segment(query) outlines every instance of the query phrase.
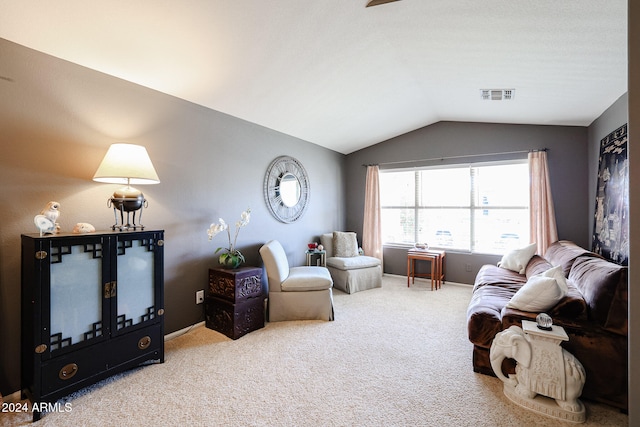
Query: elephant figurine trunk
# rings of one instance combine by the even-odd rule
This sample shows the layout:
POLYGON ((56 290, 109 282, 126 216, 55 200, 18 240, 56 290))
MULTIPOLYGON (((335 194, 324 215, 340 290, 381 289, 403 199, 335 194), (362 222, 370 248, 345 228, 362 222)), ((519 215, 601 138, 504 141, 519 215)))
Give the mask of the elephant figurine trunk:
POLYGON ((538 329, 535 323, 524 320, 523 325, 524 329, 517 326, 513 326, 497 334, 494 338, 490 351, 490 362, 496 376, 503 381, 505 395, 519 405, 556 418, 577 422, 585 422, 585 406, 579 400, 586 378, 583 366, 575 357, 560 346, 560 342, 569 339, 563 329, 557 326, 549 332, 538 329), (512 358, 517 362, 515 375, 505 376, 502 370, 502 361, 506 358, 512 358))

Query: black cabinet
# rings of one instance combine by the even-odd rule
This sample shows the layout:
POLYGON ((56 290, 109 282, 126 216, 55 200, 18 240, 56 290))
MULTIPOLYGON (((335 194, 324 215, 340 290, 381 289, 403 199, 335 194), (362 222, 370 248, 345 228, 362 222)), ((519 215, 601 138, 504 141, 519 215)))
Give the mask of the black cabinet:
MULTIPOLYGON (((82 234, 64 234, 42 237, 36 234, 22 236, 22 308, 21 385, 23 398, 39 403, 54 402, 72 392, 115 374, 150 361, 164 362, 164 323, 163 231, 132 231, 82 234)), ((34 412, 34 421, 40 418, 40 412, 34 412)))

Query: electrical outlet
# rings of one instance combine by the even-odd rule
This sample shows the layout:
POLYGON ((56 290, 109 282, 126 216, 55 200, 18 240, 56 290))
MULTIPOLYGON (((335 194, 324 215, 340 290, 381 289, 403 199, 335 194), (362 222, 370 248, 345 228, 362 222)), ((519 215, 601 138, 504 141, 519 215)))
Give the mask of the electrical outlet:
POLYGON ((196 304, 202 304, 204 301, 204 290, 200 290, 196 292, 196 304))
POLYGON ((472 270, 471 264, 465 264, 465 271, 467 272, 471 272, 472 270))

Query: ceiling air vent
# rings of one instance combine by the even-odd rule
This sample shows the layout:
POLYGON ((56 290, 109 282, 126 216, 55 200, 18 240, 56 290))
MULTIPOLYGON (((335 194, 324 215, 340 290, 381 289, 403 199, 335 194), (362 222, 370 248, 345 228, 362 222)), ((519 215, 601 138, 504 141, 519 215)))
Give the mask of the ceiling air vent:
POLYGON ((481 100, 512 100, 515 95, 515 89, 481 89, 481 100))

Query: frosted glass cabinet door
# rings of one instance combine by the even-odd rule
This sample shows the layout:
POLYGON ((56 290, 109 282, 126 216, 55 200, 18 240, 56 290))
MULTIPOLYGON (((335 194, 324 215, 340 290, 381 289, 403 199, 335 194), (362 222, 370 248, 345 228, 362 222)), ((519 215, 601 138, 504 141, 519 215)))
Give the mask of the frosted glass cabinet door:
POLYGON ((55 351, 102 336, 103 332, 103 308, 102 285, 103 260, 102 255, 102 243, 91 243, 60 245, 52 245, 51 250, 50 281, 50 351, 55 351))
POLYGON ((155 253, 153 240, 148 238, 130 240, 118 240, 116 265, 117 271, 117 312, 116 329, 119 331, 155 318, 154 267, 155 253))

